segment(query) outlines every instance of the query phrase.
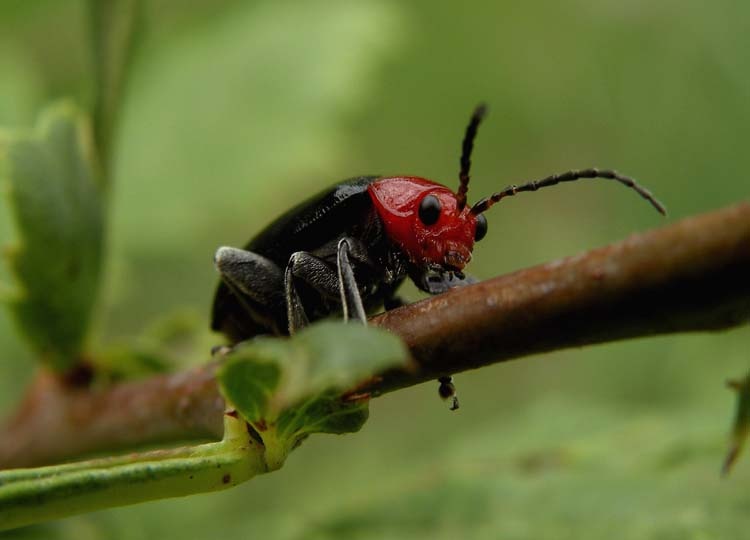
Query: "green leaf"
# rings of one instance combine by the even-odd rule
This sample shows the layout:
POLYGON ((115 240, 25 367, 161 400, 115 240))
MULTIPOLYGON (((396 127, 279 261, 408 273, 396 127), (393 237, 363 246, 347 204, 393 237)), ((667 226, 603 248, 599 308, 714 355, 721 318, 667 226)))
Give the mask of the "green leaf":
POLYGON ((289 452, 311 433, 332 433, 339 434, 359 431, 368 416, 368 397, 342 398, 342 394, 353 389, 376 374, 390 368, 408 366, 409 356, 404 344, 394 335, 379 329, 352 324, 324 322, 310 326, 290 339, 259 338, 241 345, 229 358, 219 371, 218 380, 225 397, 254 428, 262 439, 266 448, 266 461, 270 470, 281 466, 289 452))
POLYGON ((219 372, 219 380, 225 395, 249 422, 276 421, 282 412, 333 391, 340 393, 351 389, 380 371, 407 363, 408 354, 402 342, 395 336, 385 331, 360 325, 323 322, 311 326, 289 339, 282 339, 262 337, 240 345, 219 372))
POLYGON ((744 379, 739 381, 730 381, 728 384, 731 388, 737 391, 738 396, 734 423, 731 436, 730 447, 723 466, 722 473, 727 475, 738 458, 750 434, 750 372, 744 379))
POLYGON ((0 142, 0 176, 7 182, 9 200, 17 231, 18 244, 6 250, 9 265, 16 278, 17 286, 9 298, 10 308, 22 332, 46 363, 61 371, 76 362, 82 350, 99 282, 103 239, 104 203, 98 180, 89 124, 82 113, 68 102, 52 107, 42 115, 39 125, 33 134, 10 134, 0 142))
POLYGON ((327 392, 319 396, 310 399, 293 408, 286 410, 280 416, 277 423, 279 432, 290 437, 297 433, 302 434, 321 433, 344 434, 358 431, 363 426, 369 415, 368 400, 364 399, 351 401, 342 400, 340 394, 336 392, 327 392))
POLYGON ((381 329, 354 324, 345 324, 334 322, 324 322, 305 329, 288 342, 295 348, 295 354, 285 357, 284 376, 272 403, 276 410, 282 410, 306 398, 332 390, 343 392, 349 390, 373 376, 389 368, 407 365, 409 356, 405 346, 401 340, 393 334, 381 329))
POLYGON ((252 351, 244 350, 241 357, 234 358, 224 366, 220 372, 219 379, 224 394, 240 412, 245 419, 250 422, 258 422, 268 415, 268 405, 272 395, 278 386, 280 378, 280 367, 277 363, 277 358, 282 358, 289 352, 283 343, 265 342, 260 341, 253 346, 252 351))
POLYGON ((130 65, 131 65, 135 42, 141 27, 142 4, 140 0, 90 0, 91 33, 91 46, 93 54, 95 79, 96 101, 94 111, 95 138, 106 177, 110 167, 112 139, 130 65))

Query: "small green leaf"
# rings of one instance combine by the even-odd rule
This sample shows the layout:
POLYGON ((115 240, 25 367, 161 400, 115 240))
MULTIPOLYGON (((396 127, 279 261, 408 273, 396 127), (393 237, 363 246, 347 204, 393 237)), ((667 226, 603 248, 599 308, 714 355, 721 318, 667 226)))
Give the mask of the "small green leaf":
POLYGON ((51 108, 43 114, 39 125, 32 135, 9 135, 0 142, 0 176, 7 182, 9 202, 16 225, 18 244, 6 250, 9 265, 16 277, 17 286, 9 300, 10 308, 22 332, 44 360, 56 369, 62 370, 76 362, 82 349, 99 283, 103 237, 104 202, 98 181, 89 125, 83 114, 70 104, 65 103, 51 108))
POLYGON ((727 384, 738 393, 737 404, 733 429, 731 436, 730 447, 723 466, 722 473, 727 475, 738 458, 750 434, 750 372, 743 380, 737 381, 731 381, 727 384))
POLYGON ((369 415, 367 398, 344 399, 341 394, 353 389, 376 374, 390 368, 408 366, 409 357, 405 345, 394 335, 379 329, 352 324, 323 322, 311 326, 289 339, 259 338, 241 345, 228 359, 219 371, 218 378, 222 391, 227 399, 255 429, 264 442, 268 468, 273 470, 281 466, 291 449, 311 433, 332 433, 339 434, 359 431, 369 415))
POLYGON ((280 411, 311 396, 316 396, 330 390, 347 391, 378 373, 392 367, 405 366, 409 357, 404 344, 398 337, 384 330, 361 325, 324 322, 305 329, 289 341, 295 351, 284 359, 284 376, 272 402, 273 410, 280 411))
POLYGON ((255 355, 251 361, 246 355, 249 351, 243 351, 243 358, 235 358, 222 368, 219 378, 223 392, 248 422, 259 422, 268 415, 268 403, 280 380, 280 367, 275 360, 286 353, 285 347, 279 346, 274 352, 273 342, 262 342, 253 347, 255 355))
POLYGON ((279 432, 290 437, 297 433, 303 434, 320 433, 342 434, 359 431, 369 417, 368 400, 349 401, 342 400, 340 394, 333 392, 327 392, 282 413, 277 422, 279 432))
POLYGON ((225 395, 248 421, 275 421, 283 411, 331 391, 345 392, 379 372, 394 366, 405 365, 408 355, 402 342, 392 334, 385 331, 360 325, 323 322, 311 326, 289 339, 282 339, 262 337, 240 345, 219 372, 219 380, 225 395))

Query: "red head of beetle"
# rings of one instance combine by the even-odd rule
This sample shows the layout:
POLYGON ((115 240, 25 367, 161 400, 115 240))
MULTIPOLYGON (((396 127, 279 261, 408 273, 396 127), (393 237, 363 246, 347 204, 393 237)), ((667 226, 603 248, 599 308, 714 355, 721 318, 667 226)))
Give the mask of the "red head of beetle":
POLYGON ((414 266, 424 271, 453 272, 459 274, 470 260, 474 243, 485 236, 488 223, 482 214, 491 204, 472 208, 467 205, 467 195, 473 143, 479 125, 486 112, 485 105, 480 105, 473 113, 463 141, 459 177, 460 184, 457 192, 427 179, 416 177, 399 177, 383 178, 371 184, 368 189, 374 205, 384 226, 386 235, 396 244, 414 266))
POLYGON ((407 257, 411 263, 421 268, 439 268, 451 271, 461 271, 470 260, 474 242, 482 237, 486 228, 486 222, 481 214, 472 214, 470 206, 464 205, 461 209, 456 194, 448 188, 426 179, 417 177, 394 177, 380 179, 369 186, 369 192, 387 235, 407 257))

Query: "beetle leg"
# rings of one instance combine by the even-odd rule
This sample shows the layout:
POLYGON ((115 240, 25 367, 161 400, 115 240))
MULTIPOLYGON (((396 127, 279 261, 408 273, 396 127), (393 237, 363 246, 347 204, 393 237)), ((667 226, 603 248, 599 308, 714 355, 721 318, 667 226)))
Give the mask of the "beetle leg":
POLYGON ((289 333, 292 334, 309 324, 309 320, 302 304, 295 282, 298 278, 305 282, 325 297, 331 299, 339 299, 340 291, 336 270, 328 263, 322 259, 308 252, 301 251, 293 253, 289 260, 284 277, 289 333))
POLYGON ((283 275, 282 271, 273 261, 253 252, 229 247, 220 247, 217 251, 214 258, 215 265, 225 283, 234 294, 238 302, 253 319, 262 314, 268 316, 275 321, 285 320, 284 304, 284 297, 282 293, 283 275))
POLYGON ((459 402, 456 393, 455 385, 453 384, 453 380, 451 376, 445 376, 438 379, 440 384, 438 392, 441 398, 446 401, 449 401, 449 407, 452 412, 459 408, 459 402))
POLYGON ((365 312, 350 260, 351 240, 342 238, 337 245, 335 270, 329 263, 315 255, 304 251, 296 252, 291 256, 284 277, 287 312, 290 335, 308 324, 309 320, 302 304, 296 285, 295 280, 300 279, 308 284, 326 298, 340 300, 345 321, 354 318, 363 323, 367 322, 365 312))
POLYGON ((220 247, 215 254, 214 261, 217 269, 224 280, 257 302, 263 304, 272 304, 279 301, 281 296, 279 292, 282 279, 281 269, 272 261, 253 252, 230 247, 220 247))
POLYGON ((353 269, 349 260, 350 242, 347 238, 343 238, 338 242, 337 253, 337 264, 339 288, 343 311, 343 316, 345 321, 354 318, 366 326, 366 315, 361 296, 354 275, 353 269))
POLYGON ((461 273, 459 277, 455 273, 447 272, 426 272, 417 283, 420 289, 434 295, 443 293, 450 289, 479 282, 476 278, 461 273))
POLYGON ((306 252, 294 252, 290 258, 285 271, 284 284, 289 335, 293 334, 309 324, 308 318, 305 312, 295 284, 295 277, 299 277, 308 281, 306 274, 313 274, 317 269, 322 276, 328 270, 327 265, 312 255, 306 252), (316 269, 318 265, 324 268, 316 269))

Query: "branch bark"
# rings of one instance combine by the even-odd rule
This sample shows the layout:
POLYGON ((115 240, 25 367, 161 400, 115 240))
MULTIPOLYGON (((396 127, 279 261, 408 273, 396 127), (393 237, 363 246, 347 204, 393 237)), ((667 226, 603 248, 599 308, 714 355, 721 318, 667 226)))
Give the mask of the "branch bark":
MULTIPOLYGON (((745 203, 631 237, 619 243, 461 288, 374 317, 370 322, 399 334, 409 347, 418 368, 415 372, 390 371, 360 389, 377 395, 450 374, 547 351, 637 337, 680 332, 724 330, 750 320, 750 204, 745 203)), ((123 450, 138 446, 201 439, 221 438, 223 402, 213 378, 214 363, 197 369, 125 383, 97 391, 70 388, 47 372, 40 372, 16 413, 0 432, 0 468, 47 464, 95 452, 123 450)))

